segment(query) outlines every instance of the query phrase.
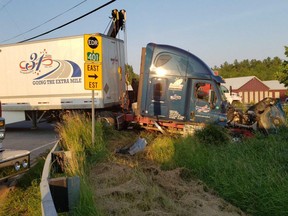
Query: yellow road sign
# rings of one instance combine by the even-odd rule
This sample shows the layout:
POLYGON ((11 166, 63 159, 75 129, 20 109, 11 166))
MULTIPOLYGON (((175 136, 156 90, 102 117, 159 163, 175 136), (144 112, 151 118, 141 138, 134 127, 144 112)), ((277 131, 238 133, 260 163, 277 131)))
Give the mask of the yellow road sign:
POLYGON ((88 63, 84 63, 84 88, 87 90, 102 90, 102 64, 88 63))
POLYGON ((102 62, 102 37, 99 35, 84 34, 84 61, 97 62, 102 62))

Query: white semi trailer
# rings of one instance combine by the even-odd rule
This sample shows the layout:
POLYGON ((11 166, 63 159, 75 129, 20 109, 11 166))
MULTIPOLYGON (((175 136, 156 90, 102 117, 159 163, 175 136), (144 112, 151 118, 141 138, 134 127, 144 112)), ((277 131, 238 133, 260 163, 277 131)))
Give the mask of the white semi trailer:
POLYGON ((32 120, 33 124, 32 127, 36 127, 38 122, 42 119, 47 119, 55 116, 59 116, 63 111, 70 110, 89 110, 96 109, 100 111, 114 110, 118 110, 127 106, 128 102, 126 91, 125 72, 125 64, 124 41, 116 38, 119 31, 124 29, 125 18, 126 16, 124 9, 118 14, 118 10, 112 10, 113 20, 106 36, 100 33, 36 41, 21 43, 4 45, 0 45, 0 78, 1 82, 0 89, 0 182, 6 179, 24 172, 30 168, 30 152, 25 150, 10 150, 4 148, 2 142, 5 136, 5 125, 25 120, 32 120))
POLYGON ((8 124, 15 122, 31 119, 34 127, 42 118, 46 119, 64 110, 91 109, 92 101, 92 90, 94 93, 94 101, 95 109, 105 109, 119 106, 123 100, 125 92, 125 65, 124 42, 118 39, 100 34, 90 34, 86 35, 60 38, 5 45, 0 45, 0 80, 2 81, 0 87, 0 100, 2 103, 3 116, 8 124))

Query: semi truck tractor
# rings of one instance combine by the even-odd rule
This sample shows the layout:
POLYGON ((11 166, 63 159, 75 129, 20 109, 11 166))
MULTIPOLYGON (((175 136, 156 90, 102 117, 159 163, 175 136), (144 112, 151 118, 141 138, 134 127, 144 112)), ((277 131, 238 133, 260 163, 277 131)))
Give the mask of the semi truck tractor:
POLYGON ((219 76, 215 75, 213 71, 199 58, 193 54, 182 49, 168 45, 149 43, 142 51, 141 68, 137 102, 132 106, 136 117, 136 121, 145 128, 154 130, 158 130, 164 133, 167 132, 187 134, 193 134, 195 130, 203 128, 207 124, 217 124, 231 128, 240 128, 244 130, 262 130, 266 132, 276 129, 285 123, 285 114, 279 100, 272 98, 266 98, 244 112, 237 111, 227 100, 221 88, 221 84, 225 81, 219 76))

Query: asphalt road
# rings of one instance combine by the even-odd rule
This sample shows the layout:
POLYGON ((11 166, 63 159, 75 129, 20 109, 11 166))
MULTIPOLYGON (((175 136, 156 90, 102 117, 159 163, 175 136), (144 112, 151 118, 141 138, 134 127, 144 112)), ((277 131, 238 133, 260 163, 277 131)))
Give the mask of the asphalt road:
POLYGON ((5 138, 3 142, 3 147, 4 149, 27 150, 31 152, 31 162, 32 162, 43 153, 49 151, 55 144, 58 140, 58 136, 55 130, 55 125, 47 123, 39 123, 37 129, 31 129, 32 125, 31 121, 25 121, 17 123, 6 125, 6 134, 5 138))

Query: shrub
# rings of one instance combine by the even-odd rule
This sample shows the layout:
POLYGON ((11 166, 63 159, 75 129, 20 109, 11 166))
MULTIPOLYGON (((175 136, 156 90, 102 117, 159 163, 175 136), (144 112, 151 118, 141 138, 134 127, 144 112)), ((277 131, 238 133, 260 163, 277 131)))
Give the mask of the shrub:
POLYGON ((173 141, 170 137, 164 136, 159 136, 152 142, 147 150, 147 158, 158 163, 162 164, 170 162, 174 156, 175 152, 173 141))
POLYGON ((222 127, 217 125, 211 124, 207 124, 204 129, 200 130, 197 130, 194 135, 198 142, 208 145, 215 145, 217 146, 229 143, 230 139, 228 133, 225 128, 222 127))

